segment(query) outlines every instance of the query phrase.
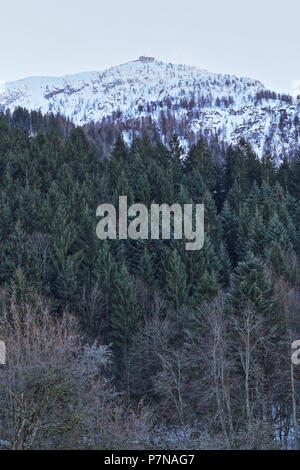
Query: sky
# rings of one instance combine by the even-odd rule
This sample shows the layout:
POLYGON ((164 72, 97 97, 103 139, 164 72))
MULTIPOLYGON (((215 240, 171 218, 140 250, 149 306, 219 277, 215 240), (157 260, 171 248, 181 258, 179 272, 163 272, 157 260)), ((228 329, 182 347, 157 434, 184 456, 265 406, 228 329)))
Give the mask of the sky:
POLYGON ((267 87, 275 91, 291 93, 293 83, 300 79, 300 0, 242 0, 83 0, 54 0, 47 2, 40 0, 0 0, 1 25, 0 30, 0 82, 13 80, 35 75, 63 75, 86 71, 99 71, 137 58, 141 55, 149 55, 166 62, 181 63, 197 66, 213 72, 246 76, 261 80, 267 87))

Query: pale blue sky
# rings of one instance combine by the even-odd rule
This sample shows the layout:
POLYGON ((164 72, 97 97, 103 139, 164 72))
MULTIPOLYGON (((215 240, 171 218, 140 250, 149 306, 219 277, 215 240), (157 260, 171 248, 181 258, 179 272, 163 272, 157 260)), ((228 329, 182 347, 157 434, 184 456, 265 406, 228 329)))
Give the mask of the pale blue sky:
POLYGON ((228 73, 260 79, 267 86, 275 90, 290 92, 293 80, 300 80, 300 0, 204 0, 83 0, 54 0, 50 1, 38 0, 0 0, 0 15, 1 19, 0 34, 0 81, 12 80, 32 75, 58 75, 93 70, 99 70, 134 59, 143 54, 152 55, 163 61, 196 65, 214 72, 228 73))

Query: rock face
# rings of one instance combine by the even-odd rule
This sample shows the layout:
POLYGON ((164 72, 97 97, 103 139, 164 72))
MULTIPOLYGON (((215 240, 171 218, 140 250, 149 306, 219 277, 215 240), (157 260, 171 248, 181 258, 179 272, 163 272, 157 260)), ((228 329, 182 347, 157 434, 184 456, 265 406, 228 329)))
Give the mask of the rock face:
MULTIPOLYGON (((242 137, 248 140, 260 157, 269 152, 278 158, 295 153, 299 146, 299 120, 300 106, 297 99, 266 90, 262 83, 254 79, 213 73, 191 66, 159 62, 153 58, 142 56, 137 60, 100 72, 91 72, 61 77, 33 77, 5 84, 0 89, 0 108, 13 110, 19 106, 43 112, 61 113, 78 125, 106 120, 122 122, 150 119, 164 139, 170 129, 181 137, 183 142, 189 143, 202 135, 223 140, 228 143, 233 143, 242 137)), ((131 138, 129 129, 127 139, 131 138)))

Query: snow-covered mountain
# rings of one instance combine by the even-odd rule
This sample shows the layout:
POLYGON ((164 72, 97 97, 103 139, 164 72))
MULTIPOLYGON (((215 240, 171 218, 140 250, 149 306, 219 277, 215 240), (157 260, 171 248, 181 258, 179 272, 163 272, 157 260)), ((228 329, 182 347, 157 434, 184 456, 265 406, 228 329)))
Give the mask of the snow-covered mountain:
POLYGON ((157 126, 163 138, 166 134, 166 126, 179 134, 183 140, 190 141, 203 134, 208 137, 217 136, 228 143, 235 142, 241 137, 246 138, 260 156, 269 152, 276 154, 278 159, 295 151, 300 144, 299 135, 300 127, 299 123, 300 105, 296 99, 268 91, 261 82, 253 79, 212 73, 192 66, 163 63, 147 57, 142 57, 137 60, 99 72, 84 73, 62 77, 32 77, 4 84, 0 89, 0 108, 13 110, 19 106, 45 113, 51 112, 63 114, 79 126, 93 121, 98 122, 107 119, 125 122, 131 119, 141 120, 149 117, 157 126))

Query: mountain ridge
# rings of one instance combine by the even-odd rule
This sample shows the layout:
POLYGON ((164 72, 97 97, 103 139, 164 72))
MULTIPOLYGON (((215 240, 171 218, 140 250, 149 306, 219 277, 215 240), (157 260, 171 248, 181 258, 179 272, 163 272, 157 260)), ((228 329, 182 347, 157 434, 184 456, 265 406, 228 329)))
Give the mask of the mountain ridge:
MULTIPOLYGON (((232 75, 212 73, 194 66, 166 63, 142 56, 137 60, 129 62, 98 72, 86 72, 58 77, 30 77, 12 82, 5 83, 0 91, 0 108, 13 110, 22 107, 32 110, 39 110, 43 113, 59 113, 70 119, 74 124, 82 126, 91 122, 98 123, 107 120, 119 122, 125 122, 132 119, 141 120, 148 118, 155 124, 164 142, 171 131, 179 135, 183 143, 188 145, 202 135, 208 138, 216 136, 229 144, 236 142, 242 137, 249 141, 253 148, 260 157, 267 154, 273 154, 279 160, 294 153, 299 149, 300 129, 299 122, 300 104, 290 96, 277 94, 266 89, 260 81, 254 79, 232 75)), ((132 139, 132 133, 128 129, 126 140, 132 139)))

